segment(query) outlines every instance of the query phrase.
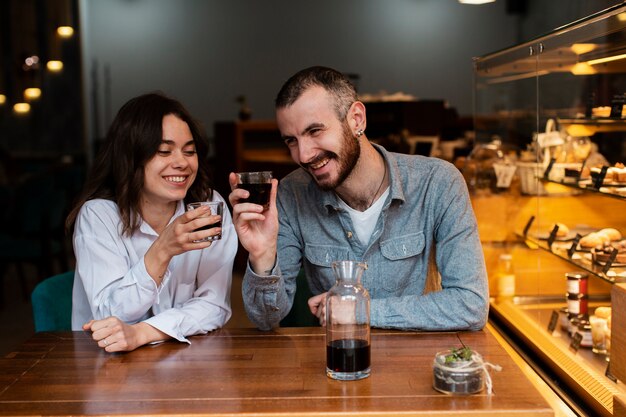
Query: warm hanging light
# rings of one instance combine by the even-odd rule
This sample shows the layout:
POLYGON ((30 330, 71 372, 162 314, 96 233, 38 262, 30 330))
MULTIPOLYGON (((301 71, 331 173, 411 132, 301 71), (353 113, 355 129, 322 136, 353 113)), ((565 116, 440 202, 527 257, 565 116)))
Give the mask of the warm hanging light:
POLYGON ((586 62, 579 62, 572 66, 571 70, 570 70, 572 74, 577 75, 587 75, 596 74, 597 70, 586 62))
POLYGON ((50 60, 52 61, 48 61, 46 65, 48 70, 52 72, 58 72, 62 70, 63 68, 63 62, 59 60, 50 60))
POLYGON ((4 105, 6 102, 6 95, 2 94, 0 94, 0 105, 4 105))
POLYGON ((24 98, 27 100, 35 100, 40 98, 41 96, 41 88, 32 87, 30 88, 26 88, 24 91, 24 98))
POLYGON ((74 29, 70 26, 59 26, 57 29, 57 33, 60 37, 65 38, 69 38, 73 35, 74 31, 74 29))
POLYGON ((29 112, 30 110, 30 104, 24 102, 20 102, 13 105, 13 111, 18 114, 25 114, 29 112))
POLYGON ((595 50, 598 45, 591 43, 575 43, 570 48, 575 54, 580 55, 590 52, 594 50, 595 50))

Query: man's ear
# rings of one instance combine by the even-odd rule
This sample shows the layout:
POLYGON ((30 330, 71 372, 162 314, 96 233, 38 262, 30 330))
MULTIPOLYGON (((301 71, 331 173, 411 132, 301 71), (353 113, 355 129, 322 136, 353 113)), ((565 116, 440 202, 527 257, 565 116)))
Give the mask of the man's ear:
POLYGON ((348 112, 346 117, 352 132, 356 134, 358 130, 365 131, 366 129, 366 112, 365 105, 359 101, 355 101, 351 106, 348 112))

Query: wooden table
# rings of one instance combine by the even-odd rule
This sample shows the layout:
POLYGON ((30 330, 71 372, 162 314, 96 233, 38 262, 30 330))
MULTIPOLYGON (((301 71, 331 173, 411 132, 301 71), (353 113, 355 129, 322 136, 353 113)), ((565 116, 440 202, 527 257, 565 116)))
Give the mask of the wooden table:
POLYGON ((191 345, 173 342, 143 347, 133 352, 121 354, 108 354, 99 349, 87 334, 81 332, 39 333, 14 352, 0 360, 0 415, 164 415, 168 414, 239 415, 366 415, 371 416, 436 414, 440 416, 472 415, 477 416, 553 416, 553 411, 489 331, 427 333, 374 330, 372 334, 372 372, 370 377, 361 381, 342 382, 329 379, 325 374, 325 340, 322 328, 286 328, 268 332, 246 329, 222 329, 205 336, 193 336, 191 345), (487 361, 503 366, 502 372, 492 372, 494 395, 451 396, 440 393, 432 388, 432 364, 435 353, 463 343, 481 353, 487 361))

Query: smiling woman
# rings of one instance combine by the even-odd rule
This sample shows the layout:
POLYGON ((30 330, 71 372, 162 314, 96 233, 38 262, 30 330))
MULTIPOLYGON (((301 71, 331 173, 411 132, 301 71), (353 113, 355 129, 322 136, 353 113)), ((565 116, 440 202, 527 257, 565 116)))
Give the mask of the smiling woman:
POLYGON ((208 332, 224 325, 231 316, 229 297, 234 257, 237 249, 237 239, 228 209, 220 216, 208 216, 204 207, 185 212, 185 202, 210 201, 224 202, 222 196, 212 189, 206 156, 208 148, 205 138, 191 116, 180 103, 161 94, 147 94, 132 99, 121 108, 111 126, 80 199, 66 220, 68 231, 73 231, 76 257, 76 275, 73 291, 72 329, 91 331, 94 340, 107 352, 132 350, 142 345, 171 338, 187 342, 186 336, 208 332), (221 233, 222 239, 214 241, 204 239, 221 233), (222 227, 200 228, 220 221, 222 227))

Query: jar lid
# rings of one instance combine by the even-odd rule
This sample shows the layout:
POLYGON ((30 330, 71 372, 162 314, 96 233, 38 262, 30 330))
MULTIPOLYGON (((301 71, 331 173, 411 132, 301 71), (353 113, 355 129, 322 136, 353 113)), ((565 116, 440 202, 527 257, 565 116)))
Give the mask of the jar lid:
POLYGON ((568 300, 587 299, 588 299, 588 294, 584 293, 573 293, 568 292, 566 293, 566 297, 568 300))
POLYGON ((568 280, 569 279, 586 279, 588 278, 588 274, 583 272, 569 272, 565 274, 568 280))

